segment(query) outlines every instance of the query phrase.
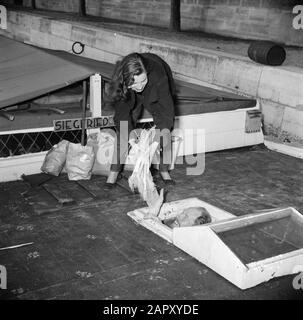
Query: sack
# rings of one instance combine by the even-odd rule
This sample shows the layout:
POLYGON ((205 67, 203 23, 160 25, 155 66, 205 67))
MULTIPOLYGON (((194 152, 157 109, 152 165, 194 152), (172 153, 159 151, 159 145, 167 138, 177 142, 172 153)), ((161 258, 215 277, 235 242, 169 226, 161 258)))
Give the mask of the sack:
POLYGON ((104 129, 97 133, 95 133, 89 136, 87 144, 92 146, 95 154, 95 161, 92 170, 93 174, 107 176, 109 174, 113 156, 115 143, 115 135, 116 135, 114 131, 110 129, 104 129))
POLYGON ((90 180, 95 157, 93 146, 87 145, 88 146, 83 146, 80 144, 69 143, 67 152, 66 163, 66 171, 68 175, 69 180, 90 180))
POLYGON ((66 155, 69 142, 70 141, 64 140, 62 140, 51 148, 46 155, 43 163, 41 167, 41 171, 47 174, 52 174, 50 175, 58 176, 62 170, 65 164, 66 160, 66 155))

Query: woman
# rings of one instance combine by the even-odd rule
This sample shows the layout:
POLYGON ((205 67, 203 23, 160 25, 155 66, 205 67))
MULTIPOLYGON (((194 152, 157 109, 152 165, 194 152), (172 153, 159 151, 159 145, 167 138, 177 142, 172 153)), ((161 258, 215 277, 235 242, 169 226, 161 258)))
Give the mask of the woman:
MULTIPOLYGON (((107 180, 107 185, 112 185, 116 182, 118 175, 127 156, 129 135, 132 130, 136 128, 136 123, 144 108, 148 110, 152 116, 156 128, 170 133, 173 128, 174 118, 174 103, 173 99, 175 91, 173 81, 172 73, 168 64, 155 54, 147 53, 131 53, 117 63, 114 72, 108 91, 108 97, 112 104, 115 110, 114 120, 117 128, 117 146, 114 157, 115 163, 112 163, 110 173, 107 180), (120 142, 120 131, 123 121, 128 127, 128 135, 122 135, 122 139, 120 142)), ((165 183, 170 184, 174 183, 169 174, 168 170, 169 164, 162 159, 167 159, 167 155, 171 153, 171 140, 164 137, 161 141, 160 164, 159 169, 161 177, 165 183)))

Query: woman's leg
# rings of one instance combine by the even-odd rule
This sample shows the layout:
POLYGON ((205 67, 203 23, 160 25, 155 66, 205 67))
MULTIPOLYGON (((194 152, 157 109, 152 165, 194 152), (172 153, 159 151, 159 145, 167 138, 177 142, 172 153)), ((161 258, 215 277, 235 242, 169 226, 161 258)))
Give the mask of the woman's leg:
MULTIPOLYGON (((116 132, 116 138, 115 145, 112 162, 109 175, 108 174, 107 184, 115 184, 119 174, 123 169, 126 159, 128 155, 129 147, 129 139, 132 138, 132 134, 136 136, 134 132, 128 127, 128 134, 121 134, 118 126, 116 132)), ((143 111, 142 99, 136 98, 136 103, 135 107, 132 111, 132 127, 134 128, 136 127, 136 123, 143 111)))
POLYGON ((122 135, 120 137, 120 132, 118 129, 116 132, 116 136, 113 155, 110 170, 106 183, 109 184, 115 184, 119 174, 123 169, 123 165, 124 165, 126 158, 128 154, 128 137, 126 137, 122 135))
POLYGON ((163 130, 162 129, 162 133, 160 137, 160 158, 159 171, 162 178, 165 182, 167 181, 171 181, 172 183, 172 178, 170 177, 169 170, 171 164, 172 158, 172 147, 171 132, 167 129, 163 130))

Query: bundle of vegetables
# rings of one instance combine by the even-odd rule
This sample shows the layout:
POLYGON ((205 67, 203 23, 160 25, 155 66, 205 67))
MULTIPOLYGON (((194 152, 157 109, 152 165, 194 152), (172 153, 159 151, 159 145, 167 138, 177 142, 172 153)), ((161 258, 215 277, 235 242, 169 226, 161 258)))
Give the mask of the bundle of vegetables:
POLYGON ((163 202, 163 188, 160 192, 160 196, 154 183, 150 170, 151 163, 158 146, 158 142, 154 141, 153 142, 156 132, 154 127, 149 130, 142 130, 137 142, 131 142, 132 146, 132 151, 135 151, 136 155, 134 168, 132 174, 129 178, 128 182, 130 187, 133 192, 136 188, 141 196, 143 200, 147 202, 149 208, 149 212, 148 217, 153 216, 157 216, 159 212, 163 202))

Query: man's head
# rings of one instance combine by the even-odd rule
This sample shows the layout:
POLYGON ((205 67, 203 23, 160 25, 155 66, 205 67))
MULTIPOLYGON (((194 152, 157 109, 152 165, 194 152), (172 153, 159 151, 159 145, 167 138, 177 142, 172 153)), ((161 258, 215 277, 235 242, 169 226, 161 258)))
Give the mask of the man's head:
POLYGON ((211 217, 207 210, 203 207, 190 207, 185 209, 173 219, 166 219, 168 220, 163 222, 171 228, 178 227, 183 227, 199 225, 205 224, 211 222, 211 217))
POLYGON ((191 207, 183 210, 183 212, 177 216, 177 220, 179 224, 180 227, 190 226, 199 225, 211 222, 211 217, 207 210, 203 207, 191 207))

